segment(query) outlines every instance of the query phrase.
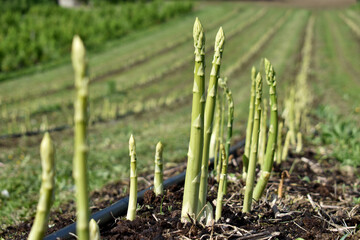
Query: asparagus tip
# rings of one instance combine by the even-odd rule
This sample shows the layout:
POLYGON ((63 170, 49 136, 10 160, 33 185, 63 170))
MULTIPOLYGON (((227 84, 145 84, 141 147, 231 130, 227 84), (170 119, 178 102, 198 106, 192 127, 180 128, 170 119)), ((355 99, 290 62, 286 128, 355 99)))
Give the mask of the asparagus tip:
POLYGON ((156 146, 156 150, 157 152, 162 151, 163 147, 163 143, 162 145, 161 141, 159 141, 156 146))
POLYGON ((223 29, 221 26, 217 33, 215 43, 215 50, 219 49, 219 51, 223 51, 222 50, 224 44, 225 36, 223 30, 223 29))
POLYGON ((135 140, 133 136, 133 134, 131 134, 129 141, 129 149, 131 153, 133 151, 131 150, 135 148, 135 140))
POLYGON ((86 52, 85 47, 81 39, 78 35, 75 35, 73 39, 72 46, 72 60, 75 71, 81 71, 82 69, 85 65, 85 56, 86 52))
POLYGON ((201 48, 204 46, 205 42, 204 34, 202 25, 201 24, 201 23, 197 16, 196 18, 193 29, 193 33, 194 43, 195 47, 200 49, 201 48))
MULTIPOLYGON (((46 156, 50 156, 54 154, 54 148, 52 140, 49 133, 47 131, 44 135, 44 136, 41 143, 40 148, 41 155, 46 156)), ((46 157, 45 159, 47 159, 46 157)))

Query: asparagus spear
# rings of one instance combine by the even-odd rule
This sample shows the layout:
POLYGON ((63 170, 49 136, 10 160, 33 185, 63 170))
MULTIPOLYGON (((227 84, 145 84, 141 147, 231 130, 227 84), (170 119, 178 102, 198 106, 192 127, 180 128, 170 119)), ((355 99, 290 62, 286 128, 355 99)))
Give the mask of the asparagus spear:
POLYGON ((266 138, 267 122, 267 100, 265 99, 263 99, 263 103, 264 107, 262 113, 261 121, 260 125, 259 142, 258 161, 258 162, 262 167, 263 165, 265 154, 266 138))
POLYGON ((73 167, 73 176, 75 180, 76 192, 76 198, 77 218, 76 231, 79 239, 84 240, 89 240, 89 209, 87 161, 88 145, 87 147, 86 138, 88 115, 87 108, 88 110, 88 86, 89 80, 87 74, 87 62, 85 56, 86 55, 85 48, 79 36, 75 36, 73 40, 72 49, 72 61, 75 74, 75 78, 76 98, 74 106, 74 115, 75 128, 74 133, 75 137, 73 167))
POLYGON ((227 160, 226 157, 225 148, 223 144, 220 144, 220 149, 222 165, 222 169, 220 177, 219 186, 218 190, 216 208, 215 221, 217 221, 221 218, 222 210, 223 198, 224 192, 223 190, 225 182, 226 176, 226 170, 227 172, 226 165, 227 160))
POLYGON ((210 79, 208 88, 208 92, 206 101, 204 117, 204 139, 202 156, 201 171, 201 179, 199 189, 199 196, 198 209, 201 210, 206 203, 208 176, 209 148, 213 122, 217 91, 221 60, 223 50, 224 40, 224 32, 221 26, 216 36, 214 50, 214 57, 212 63, 212 67, 210 75, 210 79))
POLYGON ((136 146, 134 137, 131 134, 129 141, 129 146, 130 166, 130 188, 129 199, 127 215, 127 219, 131 221, 135 219, 136 215, 137 197, 137 181, 136 154, 136 146))
POLYGON ((154 184, 154 188, 156 196, 158 195, 162 195, 163 193, 163 156, 162 158, 163 152, 163 146, 161 142, 158 142, 157 147, 156 145, 155 163, 155 167, 154 184))
POLYGON ((276 156, 276 160, 278 165, 280 165, 282 160, 282 134, 283 122, 281 122, 283 121, 279 122, 278 131, 277 143, 276 156))
POLYGON ((282 159, 280 160, 285 161, 287 158, 288 152, 291 139, 292 132, 289 130, 286 135, 284 144, 282 154, 282 159))
POLYGON ((193 31, 195 54, 194 82, 193 89, 192 118, 191 124, 190 139, 188 154, 187 168, 184 189, 184 193, 182 207, 182 221, 188 221, 188 215, 195 219, 197 212, 199 189, 199 185, 201 172, 200 167, 202 158, 203 140, 203 126, 205 98, 204 92, 205 84, 204 78, 205 66, 205 38, 202 26, 198 18, 196 18, 193 31))
POLYGON ((269 87, 270 103, 271 112, 270 117, 270 123, 268 136, 268 140, 266 148, 266 153, 263 166, 259 179, 254 191, 254 198, 257 202, 262 195, 265 188, 267 184, 273 166, 274 156, 275 151, 276 147, 278 127, 278 111, 277 104, 276 83, 275 72, 269 60, 265 58, 265 68, 266 80, 269 87))
POLYGON ((36 216, 28 238, 30 240, 39 240, 43 239, 45 233, 48 227, 48 222, 50 209, 52 204, 54 195, 55 179, 55 167, 54 158, 55 152, 53 143, 50 136, 47 131, 44 136, 40 146, 41 161, 42 167, 42 182, 40 192, 40 196, 37 208, 36 216))
POLYGON ((256 91, 255 86, 256 88, 256 80, 255 82, 256 76, 256 69, 253 65, 251 73, 251 93, 249 107, 249 113, 247 125, 246 134, 245 151, 243 157, 243 180, 245 181, 247 177, 248 166, 249 160, 250 148, 251 144, 251 140, 253 125, 254 111, 254 107, 256 91))
POLYGON ((256 160, 257 156, 258 145, 259 129, 261 114, 261 106, 262 84, 262 78, 259 72, 256 77, 256 89, 255 104, 254 119, 254 123, 252 131, 251 148, 247 175, 246 182, 245 192, 243 208, 243 212, 246 213, 250 212, 251 210, 253 191, 255 175, 256 160))
POLYGON ((100 240, 100 232, 99 227, 95 220, 93 219, 91 219, 89 224, 90 236, 90 240, 100 240))
POLYGON ((221 114, 221 108, 220 106, 221 104, 219 96, 219 92, 217 92, 216 99, 216 111, 217 115, 215 120, 216 126, 215 143, 214 162, 214 170, 216 177, 218 174, 217 167, 221 162, 221 160, 219 154, 220 135, 221 114))

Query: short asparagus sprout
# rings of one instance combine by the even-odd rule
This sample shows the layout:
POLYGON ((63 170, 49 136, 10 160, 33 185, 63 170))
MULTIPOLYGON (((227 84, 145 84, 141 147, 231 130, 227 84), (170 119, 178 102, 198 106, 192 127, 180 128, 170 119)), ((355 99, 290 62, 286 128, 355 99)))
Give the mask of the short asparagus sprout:
POLYGON ((265 99, 263 99, 263 108, 260 126, 259 141, 258 161, 258 163, 262 166, 264 161, 265 155, 266 140, 267 122, 267 100, 265 99))
POLYGON ((55 152, 53 143, 50 136, 47 131, 44 136, 40 146, 41 161, 42 167, 42 182, 41 186, 39 202, 37 208, 36 216, 28 238, 30 240, 39 240, 43 239, 45 233, 48 227, 48 222, 50 209, 52 204, 54 195, 55 179, 55 165, 54 158, 55 152))
POLYGON ((90 240, 98 240, 102 239, 100 237, 100 232, 99 227, 97 223, 94 219, 91 219, 89 225, 90 236, 90 240))
POLYGON ((209 150, 215 109, 219 75, 225 36, 222 28, 220 27, 215 39, 214 56, 212 63, 212 67, 211 71, 205 108, 204 119, 204 137, 202 157, 201 170, 201 179, 199 189, 199 195, 198 210, 202 209, 205 206, 208 187, 208 179, 209 157, 209 150))
POLYGON ((243 179, 245 182, 248 169, 249 155, 250 155, 251 139, 253 126, 254 110, 255 101, 256 89, 255 90, 256 84, 256 74, 257 72, 255 67, 253 65, 251 72, 251 91, 249 107, 249 112, 247 124, 246 134, 245 151, 243 157, 243 179))
POLYGON ((89 240, 89 203, 87 161, 88 146, 86 142, 88 115, 88 86, 89 80, 87 76, 87 62, 85 56, 86 54, 84 45, 79 36, 75 36, 73 40, 72 49, 72 62, 75 73, 75 79, 76 97, 74 107, 74 119, 75 127, 74 134, 75 141, 74 148, 73 171, 73 176, 75 181, 76 191, 76 200, 77 218, 76 231, 80 240, 89 240))
POLYGON ((216 212, 215 217, 215 221, 217 221, 221 218, 222 210, 223 198, 224 192, 223 190, 225 182, 226 174, 227 169, 226 168, 227 164, 225 163, 227 162, 225 148, 223 144, 220 144, 220 149, 222 165, 222 169, 221 171, 219 185, 217 197, 216 212))
POLYGON ((282 136, 283 122, 281 122, 283 121, 279 122, 278 131, 277 143, 276 156, 276 161, 278 165, 280 165, 282 160, 282 136))
POLYGON ((201 165, 203 145, 204 129, 203 131, 204 123, 205 87, 205 79, 204 75, 205 71, 205 38, 202 26, 198 18, 196 18, 193 30, 195 53, 194 83, 193 88, 192 114, 191 121, 190 140, 188 154, 187 168, 184 187, 184 192, 181 217, 182 221, 188 221, 188 215, 194 219, 198 212, 199 187, 201 174, 201 165))
POLYGON ((255 102, 254 121, 252 133, 251 146, 251 150, 250 155, 247 175, 246 182, 245 192, 243 208, 243 213, 247 213, 251 211, 252 200, 255 176, 256 160, 257 156, 258 146, 259 128, 261 115, 261 108, 262 86, 262 78, 260 73, 258 73, 256 79, 256 93, 255 102))
MULTIPOLYGON (((227 160, 229 157, 230 147, 232 135, 233 122, 234 118, 234 104, 231 89, 230 91, 227 85, 227 78, 225 78, 225 80, 221 82, 220 86, 222 87, 226 95, 227 100, 228 104, 228 116, 227 121, 228 119, 227 126, 227 136, 225 150, 226 156, 225 156, 227 160)), ((223 192, 224 196, 227 192, 227 177, 225 177, 223 192)), ((225 165, 226 173, 227 175, 228 160, 227 162, 226 160, 226 167, 225 165)))
POLYGON ((260 176, 256 186, 254 190, 254 198, 257 202, 262 195, 267 184, 272 170, 277 140, 278 128, 278 115, 277 100, 276 85, 276 81, 275 72, 269 60, 265 58, 264 61, 265 67, 266 81, 269 87, 270 107, 271 111, 270 116, 270 124, 268 134, 268 140, 266 148, 266 152, 262 170, 261 171, 260 176))
POLYGON ((134 220, 136 216, 137 198, 137 180, 136 153, 136 146, 134 137, 131 134, 129 141, 129 146, 130 166, 130 188, 129 199, 127 215, 127 220, 133 221, 134 220))
POLYGON ((156 196, 164 194, 163 193, 163 146, 161 142, 157 142, 159 143, 156 145, 155 164, 154 186, 154 189, 156 196))

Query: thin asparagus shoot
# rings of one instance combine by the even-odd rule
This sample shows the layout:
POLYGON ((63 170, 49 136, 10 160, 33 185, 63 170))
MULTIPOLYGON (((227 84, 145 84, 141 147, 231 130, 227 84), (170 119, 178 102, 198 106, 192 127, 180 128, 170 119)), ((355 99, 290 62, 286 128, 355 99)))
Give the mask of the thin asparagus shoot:
POLYGON ((133 221, 134 220, 136 216, 137 198, 137 173, 136 160, 137 162, 136 155, 136 146, 134 137, 131 134, 129 141, 129 146, 130 166, 130 188, 129 199, 127 215, 127 220, 133 221))
POLYGON ((266 140, 267 122, 267 100, 265 99, 263 99, 263 108, 260 126, 259 141, 258 160, 258 164, 259 162, 260 166, 264 166, 263 165, 265 154, 266 140))
POLYGON ((257 155, 258 145, 259 129, 261 114, 262 78, 260 73, 258 73, 256 79, 256 90, 254 118, 254 123, 252 132, 251 147, 248 170, 247 174, 245 192, 243 208, 243 212, 246 213, 250 212, 252 203, 253 191, 255 176, 256 161, 257 155))
POLYGON ((202 26, 198 18, 196 18, 193 31, 195 54, 194 82, 193 89, 192 115, 191 122, 190 140, 188 154, 187 168, 184 187, 184 193, 182 207, 181 220, 184 222, 188 221, 188 215, 195 220, 197 213, 199 190, 199 186, 201 174, 201 169, 200 169, 202 157, 203 143, 204 112, 205 98, 205 81, 204 77, 205 69, 205 38, 202 26))
POLYGON ((220 176, 219 186, 218 190, 216 207, 215 220, 216 221, 217 221, 221 218, 222 210, 223 198, 224 192, 223 190, 225 182, 226 176, 226 161, 227 163, 225 148, 223 144, 220 144, 220 149, 222 165, 222 170, 220 176))
POLYGON ((159 143, 156 145, 155 164, 154 186, 154 189, 156 196, 164 194, 163 193, 163 146, 161 142, 157 142, 159 143))
POLYGON ((295 149, 296 153, 300 153, 301 152, 303 147, 302 134, 303 133, 299 132, 297 134, 297 142, 296 151, 295 149))
POLYGON ((265 58, 264 61, 265 67, 266 81, 269 87, 270 107, 271 111, 270 118, 270 122, 268 134, 268 140, 266 148, 266 152, 262 170, 261 171, 259 179, 254 191, 254 198, 257 202, 262 195, 264 190, 266 186, 272 170, 277 140, 278 126, 278 109, 277 104, 276 81, 276 74, 269 60, 265 58))
POLYGON ((90 236, 90 240, 98 240, 102 239, 100 237, 100 232, 99 227, 95 220, 93 219, 91 219, 89 224, 90 236))
POLYGON ((44 136, 40 146, 41 161, 42 167, 42 180, 40 192, 40 196, 37 208, 35 219, 28 238, 30 240, 39 240, 43 239, 45 233, 48 227, 48 222, 50 209, 53 201, 54 196, 55 180, 55 165, 54 158, 55 152, 53 143, 50 136, 47 131, 44 136))
POLYGON ((219 154, 219 138, 220 132, 221 114, 221 109, 220 105, 221 105, 219 96, 219 92, 217 92, 216 99, 216 114, 214 132, 215 130, 215 137, 214 135, 215 140, 215 144, 214 159, 214 167, 215 177, 217 174, 217 167, 219 163, 220 162, 221 162, 218 152, 219 154))
POLYGON ((276 161, 278 165, 280 165, 282 160, 282 136, 283 122, 281 122, 283 121, 279 122, 278 131, 277 143, 276 156, 276 161))
POLYGON ((292 132, 289 130, 286 135, 284 144, 282 153, 282 157, 281 160, 284 161, 287 159, 289 149, 290 145, 291 138, 292 132))
POLYGON ((88 183, 87 160, 88 148, 86 139, 88 118, 88 89, 89 79, 87 75, 87 64, 85 48, 79 36, 75 36, 72 45, 72 62, 75 73, 75 79, 76 97, 74 105, 74 121, 75 125, 74 134, 75 141, 74 146, 73 173, 76 189, 76 201, 77 217, 76 232, 79 239, 84 240, 89 240, 89 202, 88 183))
POLYGON ((250 151, 251 143, 251 139, 253 126, 254 112, 255 99, 256 91, 256 74, 257 72, 255 67, 253 65, 251 72, 251 91, 249 107, 249 112, 247 124, 246 135, 245 149, 243 157, 243 180, 245 181, 247 177, 248 166, 249 160, 250 151))
POLYGON ((201 170, 201 179, 199 189, 199 195, 198 210, 202 209, 204 205, 205 207, 208 187, 208 179, 209 157, 209 152, 210 140, 212 132, 212 128, 214 115, 216 102, 216 98, 221 61, 225 37, 223 30, 221 26, 216 36, 214 50, 214 55, 212 63, 212 67, 210 75, 210 79, 208 88, 208 92, 206 101, 204 117, 204 137, 202 157, 201 170))

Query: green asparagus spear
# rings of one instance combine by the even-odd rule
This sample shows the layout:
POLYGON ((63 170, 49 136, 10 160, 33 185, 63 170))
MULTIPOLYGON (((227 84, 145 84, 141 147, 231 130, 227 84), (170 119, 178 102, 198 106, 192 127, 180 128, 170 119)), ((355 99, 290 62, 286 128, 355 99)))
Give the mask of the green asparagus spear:
POLYGON ((266 139, 267 121, 267 100, 265 99, 263 99, 263 104, 264 108, 263 108, 260 126, 259 141, 258 160, 258 164, 259 162, 260 166, 264 166, 263 165, 265 154, 266 139))
POLYGON ((162 158, 163 152, 163 146, 161 142, 158 142, 157 146, 156 147, 155 162, 155 166, 154 185, 154 189, 156 196, 158 195, 162 195, 163 193, 163 156, 162 158))
POLYGON ((41 186, 39 202, 37 208, 36 216, 28 238, 30 240, 39 240, 43 239, 45 233, 48 227, 48 221, 50 209, 52 204, 54 195, 55 179, 55 168, 54 157, 55 153, 53 143, 48 132, 44 136, 44 137, 41 143, 40 149, 42 168, 42 182, 41 186))
POLYGON ((222 165, 222 169, 220 177, 218 192, 217 197, 216 212, 215 217, 215 221, 217 221, 221 218, 222 210, 223 198, 224 192, 223 190, 225 182, 226 176, 226 165, 227 160, 226 157, 225 148, 223 144, 220 144, 220 149, 222 165))
POLYGON ((224 35, 223 30, 221 26, 216 36, 214 50, 214 57, 212 63, 212 69, 210 75, 210 79, 208 88, 208 92, 206 101, 204 117, 204 138, 202 158, 201 169, 201 178, 199 190, 199 195, 198 210, 202 209, 206 203, 208 177, 209 149, 211 135, 216 101, 216 98, 220 68, 224 42, 224 35))
POLYGON ((100 232, 99 227, 95 220, 93 219, 91 219, 89 224, 90 236, 90 240, 100 240, 100 232))
POLYGON ((250 212, 251 210, 253 191, 255 175, 256 162, 258 146, 259 129, 261 114, 262 78, 259 72, 256 77, 256 90, 255 103, 254 120, 253 131, 252 129, 251 149, 248 168, 246 183, 244 201, 243 208, 243 212, 246 213, 250 212))
POLYGON ((134 137, 131 134, 129 141, 129 146, 130 166, 130 188, 129 199, 127 215, 127 220, 133 221, 134 220, 136 216, 137 198, 137 180, 136 153, 136 146, 134 137))
POLYGON ((283 122, 281 122, 283 121, 279 122, 278 131, 277 143, 276 156, 276 161, 278 165, 280 165, 282 160, 282 134, 283 122))
POLYGON ((245 181, 247 177, 248 166, 249 160, 251 141, 252 131, 253 127, 254 109, 256 91, 255 86, 256 88, 256 80, 255 82, 257 72, 255 67, 253 65, 251 73, 251 93, 249 107, 249 114, 248 119, 246 132, 246 136, 245 151, 243 157, 243 180, 245 181))
POLYGON ((76 229, 77 235, 80 240, 89 240, 89 207, 87 161, 88 146, 86 142, 88 115, 87 108, 88 110, 88 86, 89 80, 87 76, 87 62, 85 56, 85 48, 79 36, 75 36, 73 40, 72 49, 72 61, 75 74, 75 79, 76 97, 74 107, 74 115, 75 128, 74 132, 75 138, 73 168, 73 176, 75 181, 76 191, 76 197, 77 219, 76 229))
POLYGON ((190 140, 188 154, 187 168, 184 189, 184 193, 182 207, 182 221, 188 221, 188 215, 195 219, 197 212, 198 201, 201 172, 200 166, 201 166, 203 143, 204 108, 205 102, 205 91, 204 93, 205 83, 204 77, 205 69, 205 38, 202 26, 197 17, 196 19, 193 32, 195 52, 195 61, 194 78, 193 93, 192 114, 191 123, 190 140))
POLYGON ((278 111, 277 104, 276 83, 275 72, 269 60, 265 59, 265 68, 266 80, 269 87, 270 103, 271 112, 270 117, 270 123, 268 136, 268 140, 266 148, 266 152, 263 167, 261 170, 261 174, 257 184, 254 191, 254 198, 257 202, 262 195, 265 188, 267 184, 273 165, 274 157, 276 146, 277 141, 278 123, 278 111))
POLYGON ((220 162, 221 162, 219 154, 219 143, 220 145, 219 139, 220 133, 221 115, 221 109, 220 105, 221 105, 219 96, 219 92, 217 92, 216 99, 216 111, 215 128, 216 130, 214 138, 215 138, 215 142, 214 161, 214 167, 215 177, 217 174, 217 167, 220 162))
POLYGON ((285 161, 287 159, 288 153, 289 150, 292 132, 289 130, 286 135, 284 144, 282 154, 282 159, 280 160, 285 161))

